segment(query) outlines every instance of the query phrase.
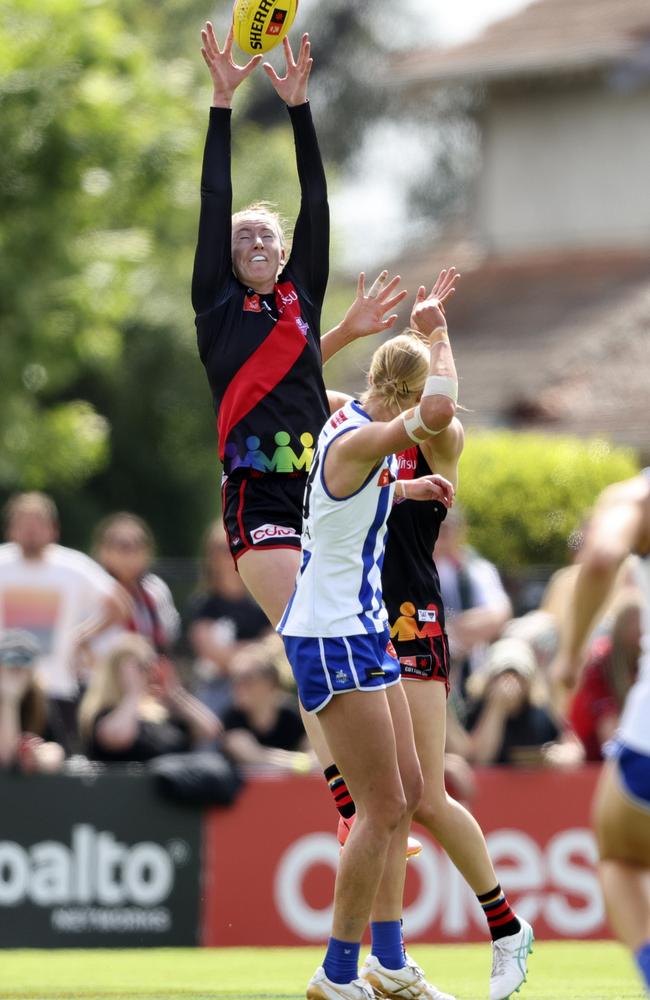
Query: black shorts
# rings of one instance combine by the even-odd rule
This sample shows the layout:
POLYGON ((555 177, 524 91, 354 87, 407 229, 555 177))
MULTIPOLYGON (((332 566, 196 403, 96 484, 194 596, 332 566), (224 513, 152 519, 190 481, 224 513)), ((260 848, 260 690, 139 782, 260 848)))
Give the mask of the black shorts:
POLYGON ((289 474, 265 473, 260 475, 232 476, 226 478, 222 486, 222 514, 231 553, 235 561, 245 552, 255 550, 281 548, 301 549, 301 540, 303 497, 307 478, 305 474, 289 474))
POLYGON ((446 691, 449 695, 449 669, 450 663, 448 639, 440 620, 439 609, 429 602, 424 610, 418 610, 415 604, 405 603, 401 607, 402 617, 395 618, 395 624, 391 630, 392 641, 400 663, 401 675, 404 680, 441 681, 445 683, 446 691), (416 631, 426 633, 409 639, 403 637, 416 631))

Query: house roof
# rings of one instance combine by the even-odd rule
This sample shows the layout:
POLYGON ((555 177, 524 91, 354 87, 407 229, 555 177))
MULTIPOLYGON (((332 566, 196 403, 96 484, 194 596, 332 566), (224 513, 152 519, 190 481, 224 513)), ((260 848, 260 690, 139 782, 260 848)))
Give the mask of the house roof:
POLYGON ((650 72, 650 3, 646 0, 536 0, 512 16, 495 22, 476 38, 459 46, 443 49, 427 48, 396 59, 396 74, 402 82, 467 80, 484 81, 543 76, 560 72, 582 72, 615 65, 632 60, 650 72))
POLYGON ((636 447, 647 458, 650 454, 650 268, 647 254, 635 251, 537 254, 515 259, 463 259, 463 249, 459 256, 413 254, 410 259, 399 261, 404 285, 414 292, 426 274, 432 279, 442 262, 456 263, 463 273, 457 293, 447 310, 460 381, 460 401, 469 409, 461 415, 466 426, 536 428, 551 432, 604 437, 636 447))

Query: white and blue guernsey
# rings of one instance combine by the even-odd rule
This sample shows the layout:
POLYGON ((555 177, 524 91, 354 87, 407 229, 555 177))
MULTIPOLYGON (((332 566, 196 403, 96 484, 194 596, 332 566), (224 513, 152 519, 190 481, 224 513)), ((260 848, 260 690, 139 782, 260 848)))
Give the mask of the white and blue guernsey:
POLYGON ((355 493, 343 498, 332 497, 324 481, 323 468, 328 449, 341 436, 367 424, 371 419, 358 401, 350 401, 328 420, 320 434, 305 493, 302 536, 302 561, 294 592, 278 626, 295 676, 302 705, 309 711, 319 711, 337 694, 352 690, 374 690, 399 681, 399 665, 394 656, 386 652, 389 642, 388 616, 382 600, 381 579, 387 520, 390 512, 397 473, 397 462, 394 456, 381 459, 355 493))

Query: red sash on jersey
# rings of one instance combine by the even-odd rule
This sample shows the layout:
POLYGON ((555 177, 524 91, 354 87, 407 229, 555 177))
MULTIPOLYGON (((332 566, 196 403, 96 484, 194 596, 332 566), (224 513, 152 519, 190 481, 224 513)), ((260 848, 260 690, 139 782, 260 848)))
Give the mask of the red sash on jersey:
POLYGON ((274 289, 278 320, 265 340, 247 360, 230 382, 220 404, 218 417, 219 455, 223 461, 225 446, 231 431, 262 399, 277 386, 291 369, 306 346, 306 336, 299 327, 302 322, 297 292, 291 281, 275 285, 274 289))

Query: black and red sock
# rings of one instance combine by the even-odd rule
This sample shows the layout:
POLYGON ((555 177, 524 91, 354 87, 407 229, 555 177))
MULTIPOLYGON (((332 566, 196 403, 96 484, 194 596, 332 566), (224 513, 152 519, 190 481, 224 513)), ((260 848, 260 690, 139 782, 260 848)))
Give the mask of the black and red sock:
POLYGON ((488 923, 488 927, 493 941, 517 933, 521 928, 520 923, 510 906, 499 883, 493 890, 487 893, 476 896, 485 914, 488 923))
POLYGON ((354 802, 350 794, 345 781, 336 765, 333 764, 324 770, 324 775, 326 779, 336 807, 340 815, 349 820, 354 815, 356 810, 354 802))

